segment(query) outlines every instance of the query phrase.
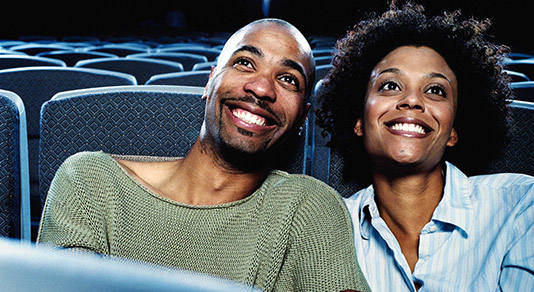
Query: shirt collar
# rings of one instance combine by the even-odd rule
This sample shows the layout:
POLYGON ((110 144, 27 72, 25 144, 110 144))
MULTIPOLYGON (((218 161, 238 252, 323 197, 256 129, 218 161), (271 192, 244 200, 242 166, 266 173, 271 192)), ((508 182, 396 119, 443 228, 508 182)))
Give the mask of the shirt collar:
MULTIPOLYGON (((468 177, 451 163, 446 162, 446 170, 444 191, 443 196, 433 215, 432 220, 438 221, 453 225, 459 228, 467 238, 469 234, 470 228, 469 220, 470 214, 473 210, 471 198, 472 190, 468 177)), ((360 191, 361 200, 360 201, 359 211, 360 233, 363 238, 368 239, 371 226, 371 219, 380 217, 374 197, 374 189, 372 185, 367 188, 360 191)))
POLYGON ((373 185, 371 185, 360 192, 361 197, 359 209, 360 211, 359 215, 360 231, 360 235, 365 239, 369 239, 369 235, 371 226, 371 218, 378 218, 379 214, 377 206, 374 199, 374 190, 373 185))
POLYGON ((446 170, 444 191, 443 196, 433 215, 432 220, 440 221, 446 223, 451 224, 461 229, 466 237, 469 235, 470 227, 470 223, 468 219, 473 211, 473 207, 471 197, 472 191, 472 187, 467 176, 452 164, 446 161, 446 170))

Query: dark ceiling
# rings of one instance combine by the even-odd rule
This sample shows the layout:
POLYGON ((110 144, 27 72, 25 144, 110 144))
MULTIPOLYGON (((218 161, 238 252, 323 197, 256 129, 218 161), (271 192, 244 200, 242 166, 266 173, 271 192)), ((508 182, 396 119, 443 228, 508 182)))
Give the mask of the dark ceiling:
MULTIPOLYGON (((154 35, 178 34, 184 31, 205 31, 209 32, 232 31, 251 21, 265 16, 281 18, 293 23, 307 35, 316 34, 325 34, 340 37, 349 26, 367 13, 373 11, 383 11, 387 5, 387 1, 329 0, 320 1, 306 0, 223 0, 151 1, 142 2, 126 1, 96 1, 72 1, 69 5, 61 4, 65 2, 42 1, 38 4, 27 1, 17 4, 2 4, 2 15, 0 19, 0 38, 14 38, 31 35, 65 36, 78 35, 100 36, 105 35, 154 35)), ((494 21, 493 32, 498 40, 508 44, 515 50, 528 50, 534 47, 528 32, 532 30, 531 16, 533 4, 527 4, 527 1, 508 0, 496 5, 490 1, 443 0, 439 1, 419 0, 429 11, 452 10, 461 8, 464 14, 490 18, 494 21)))

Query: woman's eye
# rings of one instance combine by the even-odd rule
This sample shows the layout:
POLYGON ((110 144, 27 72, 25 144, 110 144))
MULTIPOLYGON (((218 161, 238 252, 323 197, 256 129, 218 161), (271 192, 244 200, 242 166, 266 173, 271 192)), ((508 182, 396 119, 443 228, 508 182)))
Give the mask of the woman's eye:
POLYGON ((398 84, 394 83, 396 82, 389 81, 382 83, 380 87, 379 86, 379 91, 387 91, 398 90, 400 89, 398 85, 398 84))
POLYGON ((437 95, 444 97, 447 97, 447 93, 446 92, 442 87, 438 86, 431 86, 426 92, 430 94, 437 95))

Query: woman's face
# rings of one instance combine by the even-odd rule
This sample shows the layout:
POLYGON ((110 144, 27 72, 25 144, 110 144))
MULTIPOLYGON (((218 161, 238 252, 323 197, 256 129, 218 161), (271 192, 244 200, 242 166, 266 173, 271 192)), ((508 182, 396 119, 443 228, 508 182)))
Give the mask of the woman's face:
POLYGON ((370 158, 378 167, 392 165, 399 165, 408 166, 420 170, 430 170, 436 167, 440 162, 446 147, 455 145, 458 138, 453 126, 457 104, 457 82, 455 74, 450 68, 443 57, 434 50, 428 47, 401 46, 392 51, 381 60, 374 68, 369 79, 365 101, 363 119, 358 119, 354 129, 355 134, 363 137, 365 146, 370 158))

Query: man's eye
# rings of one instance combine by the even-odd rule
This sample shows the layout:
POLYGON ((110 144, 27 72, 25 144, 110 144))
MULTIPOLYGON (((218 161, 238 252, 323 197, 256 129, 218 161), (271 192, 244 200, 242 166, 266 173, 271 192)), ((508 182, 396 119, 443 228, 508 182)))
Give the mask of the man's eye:
POLYGON ((299 83, 297 79, 291 76, 285 75, 280 78, 282 82, 288 83, 294 86, 298 87, 299 83))
POLYGON ((251 63, 248 59, 240 58, 241 59, 237 59, 234 63, 234 66, 237 65, 243 66, 251 68, 253 68, 252 61, 251 63))

